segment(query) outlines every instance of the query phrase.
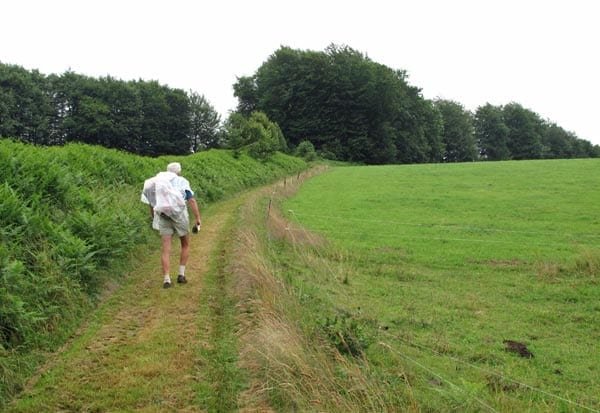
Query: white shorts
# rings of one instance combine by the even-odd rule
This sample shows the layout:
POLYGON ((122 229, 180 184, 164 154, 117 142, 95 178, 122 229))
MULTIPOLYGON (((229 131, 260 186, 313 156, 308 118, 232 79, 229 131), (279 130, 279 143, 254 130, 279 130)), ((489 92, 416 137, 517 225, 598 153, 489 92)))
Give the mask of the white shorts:
POLYGON ((174 219, 166 216, 160 215, 158 219, 158 228, 160 235, 170 235, 177 234, 177 236, 182 237, 186 236, 189 232, 189 217, 187 213, 185 213, 174 219))

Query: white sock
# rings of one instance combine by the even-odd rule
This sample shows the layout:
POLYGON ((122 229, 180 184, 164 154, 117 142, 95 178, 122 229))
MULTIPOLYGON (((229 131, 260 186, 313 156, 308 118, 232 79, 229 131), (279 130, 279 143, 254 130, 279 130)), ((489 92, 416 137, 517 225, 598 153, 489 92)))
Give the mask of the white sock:
POLYGON ((180 265, 179 268, 179 275, 185 275, 185 267, 187 266, 183 265, 180 265))
POLYGON ((164 277, 164 283, 171 283, 170 275, 168 274, 167 273, 164 277))

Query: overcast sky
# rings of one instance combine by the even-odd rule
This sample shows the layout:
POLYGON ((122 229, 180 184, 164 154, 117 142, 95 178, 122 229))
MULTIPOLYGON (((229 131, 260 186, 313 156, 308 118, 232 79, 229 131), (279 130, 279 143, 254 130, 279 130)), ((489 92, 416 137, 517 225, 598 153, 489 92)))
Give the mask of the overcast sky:
POLYGON ((599 16, 595 0, 416 0, 412 1, 352 0, 305 0, 301 1, 269 0, 164 0, 160 1, 106 0, 0 0, 0 62, 18 65, 47 74, 71 71, 95 77, 110 75, 123 80, 156 80, 162 84, 203 94, 223 117, 236 106, 232 86, 238 76, 252 75, 265 60, 282 45, 298 49, 323 50, 331 43, 344 44, 391 68, 407 70, 410 84, 421 88, 424 97, 455 100, 471 111, 487 102, 501 105, 514 101, 586 139, 600 145, 599 101, 600 97, 599 16))

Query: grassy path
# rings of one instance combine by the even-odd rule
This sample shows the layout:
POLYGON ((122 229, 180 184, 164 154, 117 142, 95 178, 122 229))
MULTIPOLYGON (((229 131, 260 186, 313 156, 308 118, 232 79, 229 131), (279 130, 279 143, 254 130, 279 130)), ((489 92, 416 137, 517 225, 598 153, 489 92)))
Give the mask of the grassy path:
MULTIPOLYGON (((199 307, 211 305, 211 300, 203 296, 211 260, 227 231, 229 219, 243 200, 242 196, 212 206, 203 211, 204 225, 201 233, 192 237, 190 258, 186 272, 189 283, 183 286, 175 284, 171 289, 163 290, 161 286, 159 239, 141 262, 138 268, 128 275, 124 285, 102 304, 79 334, 49 363, 18 400, 8 407, 8 412, 38 412, 42 411, 67 412, 140 411, 144 412, 167 411, 188 412, 203 411, 198 396, 198 389, 211 386, 201 382, 210 379, 206 375, 206 362, 202 360, 203 351, 214 344, 209 342, 213 335, 210 320, 205 319, 213 312, 199 307)), ((179 247, 177 242, 173 247, 172 268, 176 269, 179 247)))

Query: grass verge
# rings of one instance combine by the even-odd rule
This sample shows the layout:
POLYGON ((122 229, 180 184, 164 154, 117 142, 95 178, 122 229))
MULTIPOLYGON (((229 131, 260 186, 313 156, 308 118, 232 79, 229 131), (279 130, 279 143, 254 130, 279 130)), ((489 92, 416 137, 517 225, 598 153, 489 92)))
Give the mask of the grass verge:
MULTIPOLYGON (((307 298, 306 293, 286 281, 286 271, 276 252, 279 235, 289 233, 280 224, 274 202, 277 198, 294 192, 300 182, 287 180, 247 203, 241 211, 240 224, 234 240, 235 261, 231 267, 238 305, 237 316, 239 321, 240 365, 249 373, 249 387, 240 397, 239 408, 251 411, 317 411, 340 412, 385 411, 410 411, 414 409, 401 372, 395 371, 385 380, 377 376, 368 362, 361 356, 344 355, 331 341, 319 322, 324 313, 320 304, 307 298)), ((306 248, 305 244, 297 243, 298 248, 306 248)))

